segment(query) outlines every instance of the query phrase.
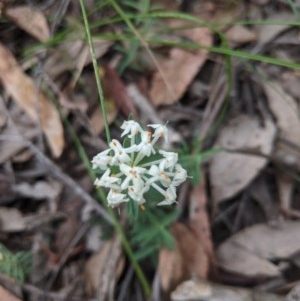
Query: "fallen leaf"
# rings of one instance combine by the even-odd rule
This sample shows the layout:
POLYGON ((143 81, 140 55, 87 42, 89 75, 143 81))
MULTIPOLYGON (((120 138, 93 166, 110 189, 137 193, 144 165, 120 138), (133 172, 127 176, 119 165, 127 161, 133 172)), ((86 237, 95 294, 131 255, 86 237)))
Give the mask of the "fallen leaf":
POLYGON ((285 145, 285 143, 275 143, 275 156, 280 158, 288 165, 294 165, 298 163, 300 159, 299 153, 297 147, 300 147, 300 121, 298 113, 298 104, 296 100, 284 91, 280 83, 275 81, 262 82, 263 86, 268 99, 268 102, 270 109, 275 116, 277 125, 279 130, 279 137, 287 141, 287 144, 291 143, 295 145, 295 147, 290 147, 289 145, 285 145))
MULTIPOLYGON (((101 109, 98 105, 90 117, 90 123, 93 131, 95 135, 99 135, 103 130, 105 126, 101 109)), ((113 101, 109 100, 106 100, 105 102, 106 112, 109 125, 110 124, 114 121, 117 115, 117 108, 113 101)))
POLYGON ((188 280, 183 282, 179 285, 176 288, 171 294, 171 300, 174 301, 180 301, 199 300, 209 300, 209 299, 212 295, 212 287, 207 283, 201 281, 197 281, 192 279, 193 280, 188 280))
MULTIPOLYGON (((265 43, 263 44, 270 42, 278 35, 282 32, 290 27, 290 25, 280 24, 276 25, 271 25, 257 26, 257 32, 258 42, 261 43, 265 43)), ((288 22, 295 21, 296 19, 295 15, 292 13, 277 13, 279 14, 274 14, 269 18, 264 21, 277 23, 279 22, 282 23, 285 21, 288 22)))
POLYGON ((204 176, 199 184, 192 188, 190 195, 189 204, 190 211, 189 214, 189 226, 193 231, 203 246, 208 256, 211 263, 215 262, 214 261, 214 255, 213 246, 210 229, 210 224, 207 209, 207 197, 205 189, 206 185, 204 176))
MULTIPOLYGON (((215 1, 217 2, 215 6, 215 11, 213 15, 210 19, 210 22, 214 23, 223 24, 224 24, 223 28, 228 24, 232 23, 236 20, 242 17, 243 14, 245 9, 242 2, 233 0, 234 1, 215 1)), ((222 26, 217 29, 222 29, 222 26)))
POLYGON ((269 182, 269 178, 263 173, 261 173, 250 185, 247 189, 247 194, 248 192, 250 197, 251 196, 263 211, 264 215, 269 223, 271 223, 275 224, 280 218, 279 206, 278 205, 274 203, 274 194, 272 190, 270 188, 269 182))
POLYGON ((178 283, 182 281, 184 277, 184 273, 183 268, 184 262, 182 262, 182 257, 178 249, 178 245, 176 244, 175 248, 172 250, 165 248, 160 251, 159 256, 159 262, 158 267, 160 282, 163 289, 166 292, 175 287, 178 283))
MULTIPOLYGON (((134 105, 132 100, 124 84, 119 76, 116 71, 112 68, 108 66, 103 67, 104 74, 102 80, 103 92, 105 100, 105 105, 108 122, 109 124, 113 122, 117 115, 119 109, 123 112, 126 117, 132 114, 137 118, 137 112, 134 105)), ((98 105, 90 118, 90 123, 93 130, 94 134, 99 135, 103 131, 104 127, 104 122, 101 108, 98 105)))
POLYGON ((52 153, 55 157, 59 157, 63 150, 64 144, 63 129, 58 112, 53 104, 49 102, 43 93, 38 91, 38 89, 31 78, 25 74, 13 56, 4 45, 0 44, 0 80, 7 91, 24 111, 36 122, 41 124, 41 127, 44 132, 49 144, 52 153))
POLYGON ((40 213, 29 215, 23 215, 18 209, 14 208, 0 207, 0 231, 3 232, 11 233, 23 231, 29 231, 39 227, 44 224, 57 220, 65 218, 64 214, 59 212, 53 213, 40 213))
POLYGON ((236 44, 241 44, 253 42, 256 40, 256 34, 252 31, 246 27, 241 25, 235 25, 231 27, 226 31, 225 35, 230 42, 236 44))
MULTIPOLYGON (((5 141, 0 141, 0 164, 1 164, 10 158, 23 149, 24 149, 24 147, 20 141, 7 140, 5 141)), ((1 130, 1 134, 10 137, 14 136, 19 135, 18 131, 13 125, 11 120, 7 118, 6 125, 1 130)), ((0 111, 5 113, 6 109, 2 97, 0 97, 0 111)))
MULTIPOLYGON (((91 63, 91 59, 90 52, 89 48, 85 41, 79 40, 67 40, 60 44, 49 56, 46 60, 44 67, 46 72, 52 79, 56 78, 64 72, 71 69, 76 69, 77 71, 81 71, 83 67, 90 63, 91 63)), ((113 43, 114 42, 101 39, 93 38, 93 42, 95 53, 96 58, 98 59, 106 53, 113 43)))
POLYGON ((289 71, 284 72, 280 78, 280 81, 281 85, 288 94, 293 97, 297 99, 299 97, 300 93, 300 84, 299 86, 300 78, 300 74, 299 74, 293 70, 289 70, 289 71))
POLYGON ((65 254, 66 250, 67 250, 75 236, 80 230, 82 226, 79 221, 75 218, 71 216, 68 216, 59 226, 55 234, 55 237, 54 244, 56 252, 59 257, 63 254, 65 254))
POLYGON ((218 148, 222 147, 228 150, 234 150, 237 152, 220 152, 213 156, 210 163, 209 171, 213 198, 216 203, 226 200, 234 196, 244 189, 258 174, 261 169, 266 165, 268 161, 266 157, 244 153, 236 153, 239 151, 252 151, 267 156, 271 154, 276 133, 276 128, 272 120, 266 119, 262 126, 258 119, 252 116, 241 115, 236 118, 232 119, 220 132, 214 147, 218 148))
POLYGON ((4 13, 7 18, 11 20, 15 23, 21 28, 29 34, 38 40, 42 42, 47 41, 50 37, 50 31, 48 25, 47 20, 44 14, 40 11, 32 7, 28 6, 20 6, 16 7, 10 7, 4 10, 4 13))
POLYGON ((284 300, 285 301, 299 301, 300 299, 300 287, 299 283, 295 285, 293 288, 288 294, 284 300))
POLYGON ((274 294, 262 292, 258 290, 249 289, 245 289, 237 287, 230 286, 226 286, 208 282, 204 280, 196 279, 193 279, 186 281, 179 285, 174 292, 171 293, 171 301, 194 301, 198 300, 205 301, 284 301, 284 297, 274 294))
POLYGON ((95 225, 90 227, 85 236, 85 248, 87 252, 95 252, 99 250, 104 242, 103 241, 102 239, 103 235, 103 231, 101 227, 97 224, 95 225))
POLYGON ((24 197, 26 197, 37 200, 46 199, 50 200, 54 200, 58 197, 62 190, 62 185, 58 182, 53 182, 55 181, 50 182, 42 181, 37 181, 32 185, 26 182, 20 183, 19 183, 13 186, 13 191, 24 197))
POLYGON ((0 285, 0 300, 7 301, 20 301, 22 300, 18 298, 10 293, 10 292, 0 285))
POLYGON ((172 231, 175 239, 175 245, 173 250, 162 249, 159 255, 159 261, 158 268, 161 284, 164 291, 168 291, 172 289, 182 281, 187 279, 192 276, 198 277, 206 280, 209 269, 209 260, 204 248, 195 235, 188 227, 180 223, 177 223, 173 225, 172 231))
POLYGON ((0 231, 5 232, 15 232, 22 231, 25 229, 26 225, 22 214, 18 209, 14 208, 12 208, 0 207, 0 231))
POLYGON ((227 271, 250 277, 263 276, 268 277, 272 277, 280 275, 280 268, 271 261, 277 259, 286 260, 295 253, 300 250, 299 239, 300 241, 300 222, 292 221, 283 221, 277 227, 264 224, 258 224, 241 231, 231 237, 221 244, 217 251, 217 259, 220 267, 227 271))
POLYGON ((292 203, 291 205, 293 194, 294 188, 294 184, 295 180, 290 176, 279 171, 276 176, 277 183, 278 189, 278 194, 280 202, 280 206, 283 213, 287 216, 289 216, 300 217, 300 211, 293 210, 292 207, 292 203))
POLYGON ((116 280, 120 275, 123 269, 124 265, 121 255, 121 250, 120 239, 117 237, 108 241, 102 245, 100 250, 96 253, 91 256, 85 265, 84 272, 84 279, 86 291, 89 296, 95 296, 96 293, 99 293, 99 290, 103 291, 102 298, 103 298, 105 293, 107 293, 107 289, 111 288, 112 282, 116 280))
MULTIPOLYGON (((164 80, 161 73, 156 72, 153 77, 150 93, 150 98, 152 103, 157 106, 171 104, 179 100, 186 90, 188 86, 199 71, 200 68, 206 60, 208 52, 207 50, 199 50, 194 52, 174 47, 171 50, 168 58, 163 59, 159 64, 165 78, 164 80), (169 84, 172 91, 165 86, 169 84)), ((185 37, 202 46, 208 47, 212 45, 212 36, 210 30, 206 27, 201 27, 197 28, 191 29, 182 33, 185 37)))
POLYGON ((104 77, 102 81, 104 93, 105 97, 109 99, 110 98, 114 101, 118 108, 123 112, 126 117, 133 113, 135 117, 137 113, 135 107, 131 98, 128 93, 124 83, 118 74, 114 69, 109 66, 104 66, 104 77))

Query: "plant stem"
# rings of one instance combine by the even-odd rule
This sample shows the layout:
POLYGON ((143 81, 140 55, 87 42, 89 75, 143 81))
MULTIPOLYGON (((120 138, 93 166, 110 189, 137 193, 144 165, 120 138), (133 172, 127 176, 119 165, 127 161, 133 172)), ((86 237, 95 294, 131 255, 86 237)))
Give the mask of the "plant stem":
MULTIPOLYGON (((120 237, 122 242, 123 247, 134 269, 142 287, 146 296, 149 297, 151 294, 151 289, 145 276, 138 262, 134 257, 133 251, 121 225, 117 219, 112 208, 107 206, 106 198, 103 192, 98 190, 100 197, 107 209, 113 221, 116 231, 120 237)), ((85 28, 92 59, 96 80, 100 101, 103 117, 105 125, 106 136, 108 144, 110 143, 111 139, 107 116, 105 107, 102 87, 95 54, 92 40, 86 11, 83 1, 84 0, 80 0, 80 4, 84 21, 85 28)), ((89 172, 93 179, 95 177, 94 173, 89 166, 89 172)), ((86 163, 87 156, 84 151, 84 160, 86 163)), ((78 149, 82 149, 82 147, 78 149)))
POLYGON ((109 144, 111 140, 111 138, 108 121, 106 111, 103 91, 100 78, 99 70, 96 57, 93 43, 89 25, 88 21, 87 16, 86 10, 84 5, 83 0, 80 0, 80 4, 84 22, 86 33, 88 43, 92 60, 93 67, 95 75, 96 82, 99 96, 102 113, 104 121, 106 135, 107 143, 109 144))

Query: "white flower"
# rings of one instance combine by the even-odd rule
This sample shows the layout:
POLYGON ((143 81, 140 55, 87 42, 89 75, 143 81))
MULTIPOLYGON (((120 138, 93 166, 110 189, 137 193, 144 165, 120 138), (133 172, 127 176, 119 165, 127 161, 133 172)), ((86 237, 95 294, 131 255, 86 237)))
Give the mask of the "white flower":
POLYGON ((141 133, 141 138, 142 140, 140 144, 138 146, 137 144, 137 149, 138 153, 134 161, 134 164, 138 164, 145 156, 148 157, 152 154, 155 154, 156 152, 151 142, 151 132, 150 132, 145 131, 141 133))
POLYGON ((111 207, 115 207, 122 203, 132 201, 139 205, 144 204, 147 200, 147 193, 151 187, 163 196, 163 200, 156 205, 172 205, 176 200, 176 187, 185 181, 187 177, 187 173, 183 167, 177 163, 178 159, 178 153, 161 150, 157 153, 154 147, 155 144, 162 136, 167 143, 168 137, 168 133, 166 125, 153 124, 147 125, 155 130, 154 132, 146 131, 136 121, 130 120, 124 122, 121 127, 123 130, 121 137, 125 136, 130 139, 130 147, 123 147, 119 140, 113 139, 109 144, 109 149, 102 152, 95 156, 92 160, 92 166, 94 169, 98 168, 105 171, 103 175, 96 179, 94 185, 101 186, 110 189, 107 198, 108 203, 111 207), (116 173, 112 175, 112 171, 116 173))
POLYGON ((128 191, 129 196, 136 202, 139 204, 142 204, 146 202, 145 198, 144 197, 144 193, 145 193, 149 190, 150 186, 145 184, 140 178, 138 181, 135 181, 133 186, 129 186, 128 191))
POLYGON ((102 187, 114 189, 119 189, 119 185, 121 181, 118 177, 114 176, 110 176, 110 169, 107 169, 105 173, 102 175, 100 179, 98 178, 95 180, 94 185, 99 186, 97 187, 102 187))
POLYGON ((117 190, 111 189, 108 194, 107 199, 109 206, 114 207, 118 206, 119 205, 124 202, 128 202, 129 200, 129 198, 126 198, 126 194, 122 194, 121 192, 117 190))
POLYGON ((162 160, 160 164, 166 168, 174 168, 177 163, 178 159, 178 154, 173 152, 169 152, 161 150, 159 150, 159 153, 165 157, 165 160, 162 160))
POLYGON ((99 168, 103 170, 106 170, 108 165, 110 162, 112 158, 112 157, 108 155, 110 151, 110 149, 103 151, 98 154, 93 158, 91 164, 92 162, 92 168, 94 169, 99 168))
POLYGON ((152 182, 160 181, 160 182, 164 187, 168 187, 171 183, 171 178, 170 176, 171 174, 163 169, 160 168, 160 166, 154 165, 152 165, 149 170, 148 173, 148 174, 152 176, 149 181, 152 182))
POLYGON ((151 127, 155 129, 155 130, 152 136, 153 138, 153 144, 155 144, 159 138, 164 137, 165 142, 167 143, 168 141, 168 130, 166 126, 167 125, 153 124, 149 124, 148 127, 151 127))
POLYGON ((130 182, 132 182, 134 186, 137 185, 137 181, 139 181, 143 178, 140 176, 146 172, 146 169, 142 167, 133 166, 133 167, 130 166, 125 164, 121 164, 120 167, 121 172, 127 177, 124 180, 121 185, 121 189, 123 190, 129 187, 130 182))
POLYGON ((130 148, 123 148, 123 147, 118 140, 114 139, 113 139, 109 145, 114 152, 114 155, 111 161, 111 165, 115 165, 118 163, 127 163, 131 161, 131 159, 129 155, 127 154, 137 149, 135 145, 130 148))
POLYGON ((139 123, 136 122, 132 120, 127 120, 129 121, 124 121, 124 122, 121 127, 124 131, 122 132, 121 137, 129 133, 131 134, 127 136, 130 138, 138 134, 139 133, 143 132, 143 130, 139 124, 139 123))
POLYGON ((186 181, 187 176, 187 172, 186 171, 180 164, 176 164, 175 168, 175 172, 174 177, 172 181, 172 185, 177 186, 181 185, 182 183, 186 181))
POLYGON ((174 203, 175 201, 176 203, 176 197, 177 197, 175 188, 174 186, 170 186, 166 191, 164 194, 165 199, 157 204, 158 206, 165 205, 170 205, 174 203))

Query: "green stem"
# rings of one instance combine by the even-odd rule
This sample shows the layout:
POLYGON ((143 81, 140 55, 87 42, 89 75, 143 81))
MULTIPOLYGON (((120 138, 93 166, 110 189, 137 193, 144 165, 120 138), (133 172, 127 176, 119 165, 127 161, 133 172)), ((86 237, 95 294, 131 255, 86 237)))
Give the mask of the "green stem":
MULTIPOLYGON (((121 239, 124 250, 128 257, 134 269, 143 289, 146 296, 149 297, 151 294, 151 289, 145 276, 139 264, 135 258, 133 251, 121 225, 117 219, 112 208, 107 206, 106 197, 102 190, 98 190, 98 193, 101 199, 113 221, 114 226, 117 232, 121 239)), ((84 21, 86 32, 88 42, 91 54, 93 66, 95 74, 96 80, 100 101, 105 127, 106 135, 108 144, 110 143, 111 139, 105 106, 103 92, 101 84, 100 75, 99 75, 97 62, 95 54, 87 16, 86 10, 84 5, 83 0, 80 0, 80 4, 84 21)), ((79 150, 84 162, 88 162, 88 157, 81 144, 79 140, 77 140, 77 146, 79 150)), ((87 167, 92 178, 95 178, 95 174, 94 174, 89 165, 87 167)))
POLYGON ((80 0, 80 4, 84 22, 86 33, 88 43, 92 60, 93 67, 95 75, 98 92, 99 95, 101 108, 104 121, 106 136, 108 145, 110 143, 111 139, 108 121, 106 111, 103 91, 101 83, 99 71, 96 57, 93 43, 89 25, 88 21, 87 16, 86 10, 84 5, 83 0, 80 0))

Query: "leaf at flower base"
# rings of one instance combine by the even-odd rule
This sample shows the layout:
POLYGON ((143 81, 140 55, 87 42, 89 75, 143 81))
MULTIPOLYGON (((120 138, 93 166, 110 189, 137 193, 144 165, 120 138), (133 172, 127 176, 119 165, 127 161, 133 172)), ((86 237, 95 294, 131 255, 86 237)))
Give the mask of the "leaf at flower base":
POLYGON ((202 244, 188 227, 180 223, 173 224, 173 233, 175 240, 175 246, 173 250, 166 249, 162 249, 159 255, 159 263, 158 268, 161 284, 164 291, 167 292, 175 288, 180 282, 188 279, 193 276, 206 279, 209 271, 209 260, 202 244))
POLYGON ((261 169, 266 165, 268 161, 266 157, 271 154, 276 133, 276 128, 274 124, 270 119, 266 119, 262 124, 256 117, 244 115, 240 115, 232 120, 220 131, 215 147, 234 151, 236 152, 220 152, 212 157, 209 171, 212 189, 212 195, 215 202, 219 202, 224 201, 234 196, 244 189, 258 174, 261 169))
POLYGON ((44 94, 38 90, 33 81, 29 76, 25 74, 11 53, 4 45, 0 44, 0 80, 6 90, 13 98, 20 107, 38 124, 40 124, 48 142, 50 148, 54 157, 59 157, 63 150, 64 145, 63 128, 59 115, 54 105, 50 102, 48 100, 44 94))
POLYGON ((39 41, 44 42, 48 40, 50 36, 50 32, 46 17, 44 15, 41 11, 29 6, 20 6, 16 7, 11 7, 7 8, 4 12, 6 17, 14 22, 21 28, 39 41))
MULTIPOLYGON (((171 104, 179 100, 186 90, 188 86, 199 71, 199 70, 206 60, 208 52, 207 50, 199 50, 194 52, 178 48, 171 49, 169 57, 164 59, 159 62, 162 71, 165 77, 165 82, 162 76, 162 74, 157 71, 154 75, 150 92, 150 98, 152 103, 157 106, 171 104), (170 84, 170 88, 165 86, 170 84)), ((199 27, 181 32, 185 37, 200 45, 208 47, 212 45, 212 36, 210 30, 205 27, 199 27)))
MULTIPOLYGON (((14 254, 4 246, 5 245, 0 244, 0 258, 1 256, 0 265, 0 272, 12 278, 18 282, 23 283, 25 279, 26 274, 30 271, 30 267, 32 262, 32 254, 29 252, 23 252, 25 251, 19 252, 14 254)), ((0 298, 0 300, 4 300, 2 299, 0 298)))

